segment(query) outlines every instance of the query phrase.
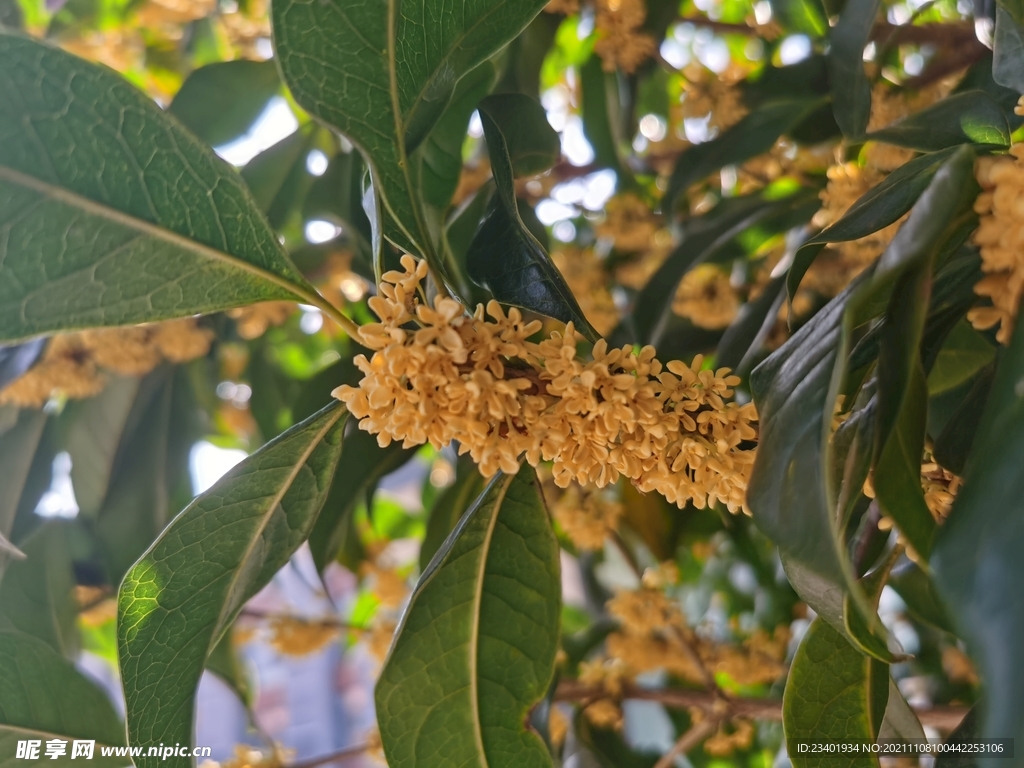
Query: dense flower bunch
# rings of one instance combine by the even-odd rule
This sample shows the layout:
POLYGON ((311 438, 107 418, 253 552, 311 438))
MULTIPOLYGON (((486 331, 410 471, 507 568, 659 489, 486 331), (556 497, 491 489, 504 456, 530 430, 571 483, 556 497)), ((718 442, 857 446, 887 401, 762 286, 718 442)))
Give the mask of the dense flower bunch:
POLYGON ((745 493, 755 451, 743 443, 756 439, 754 406, 727 402, 738 379, 725 370, 703 370, 700 356, 690 366, 675 360, 664 366, 655 357, 654 347, 610 349, 602 339, 594 345, 589 361, 578 358, 579 339, 571 325, 538 343, 528 340, 542 328, 539 321, 525 321, 516 308, 507 313, 494 300, 468 317, 463 306, 454 299, 439 296, 432 307, 419 301, 418 292, 427 267, 407 255, 401 260, 405 271, 385 273, 379 294, 368 302, 382 322, 362 326, 359 340, 375 353, 355 359, 364 376, 358 387, 343 385, 333 392, 360 421, 360 428, 376 435, 382 447, 397 439, 409 447, 428 442, 438 449, 458 440, 461 452, 470 454, 484 475, 517 471, 523 457, 532 466, 551 460, 555 483, 566 488, 573 480, 604 487, 625 475, 642 491, 657 491, 680 506, 692 501, 698 508, 721 501, 733 512, 745 509, 745 493), (403 327, 416 321, 417 331, 403 327))
POLYGON ((594 51, 602 60, 604 71, 611 72, 619 69, 630 74, 657 51, 657 43, 653 37, 640 31, 646 18, 646 9, 644 0, 597 0, 597 10, 595 23, 599 36, 594 46, 594 51))
POLYGON ((672 308, 675 313, 691 320, 696 326, 711 330, 726 328, 735 318, 739 310, 740 304, 739 296, 731 283, 729 273, 715 265, 700 265, 685 274, 674 298, 672 308))
POLYGON ((618 523, 624 512, 624 505, 604 489, 595 489, 573 483, 551 503, 551 514, 576 548, 582 550, 600 550, 607 536, 617 528, 618 523))
POLYGON ((1024 142, 1011 147, 1009 155, 984 157, 979 159, 976 166, 976 177, 983 190, 975 202, 974 208, 981 218, 979 226, 974 235, 974 242, 979 246, 985 277, 975 285, 975 293, 991 299, 991 306, 972 308, 967 317, 977 329, 987 329, 998 325, 997 340, 1004 344, 1008 344, 1019 307, 1021 292, 1024 286, 1024 252, 1020 247, 1024 241, 1024 205, 1021 201, 1024 190, 1024 142))
POLYGON ((701 65, 694 63, 687 66, 683 71, 685 78, 682 112, 684 118, 709 118, 708 126, 721 132, 728 129, 741 120, 747 113, 747 109, 743 103, 741 89, 737 86, 747 75, 747 70, 733 63, 722 73, 715 74, 701 65))
POLYGON ((620 320, 620 314, 609 289, 609 276, 604 267, 604 263, 591 248, 584 249, 568 247, 552 252, 551 258, 568 285, 584 314, 599 333, 605 334, 613 330, 620 320))
POLYGON ((41 407, 56 393, 71 399, 87 398, 99 393, 107 382, 103 371, 136 376, 149 372, 164 360, 181 363, 203 356, 208 352, 213 336, 212 332, 199 326, 193 318, 153 324, 84 331, 57 335, 49 342, 41 360, 27 372, 0 392, 0 405, 13 404, 22 407, 41 407))

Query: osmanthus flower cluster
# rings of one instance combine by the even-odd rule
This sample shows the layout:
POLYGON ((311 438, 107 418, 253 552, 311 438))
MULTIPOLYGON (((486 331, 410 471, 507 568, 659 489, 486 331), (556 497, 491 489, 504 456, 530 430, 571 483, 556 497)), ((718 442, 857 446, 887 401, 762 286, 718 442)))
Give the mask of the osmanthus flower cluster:
MULTIPOLYGON (((1012 146, 1008 155, 983 157, 978 160, 976 167, 976 177, 983 191, 975 201, 974 209, 982 217, 972 239, 980 248, 984 278, 975 285, 976 294, 991 299, 991 306, 975 307, 969 311, 968 318, 977 329, 987 329, 998 326, 996 334, 998 342, 1008 344, 1019 308, 1021 292, 1024 287, 1024 187, 1024 142, 1012 146)), ((1019 106, 1016 111, 1024 111, 1019 106)))
POLYGON ((690 502, 699 507, 721 502, 733 513, 745 508, 746 488, 754 457, 756 409, 728 401, 738 380, 726 370, 703 370, 700 356, 689 366, 677 360, 662 365, 653 347, 610 349, 603 339, 595 344, 588 359, 580 359, 579 338, 571 324, 538 343, 529 339, 541 329, 540 321, 526 321, 517 309, 506 311, 495 301, 469 315, 454 298, 437 297, 432 307, 420 301, 419 290, 428 268, 407 255, 401 260, 404 270, 385 273, 379 294, 368 302, 381 322, 362 326, 359 340, 374 352, 371 359, 359 355, 355 361, 364 376, 357 387, 343 385, 333 392, 360 421, 360 428, 376 435, 382 447, 397 439, 408 447, 430 442, 436 449, 458 441, 461 453, 469 453, 485 476, 517 471, 523 459, 533 466, 550 460, 555 481, 562 488, 575 481, 604 487, 626 476, 643 492, 656 491, 680 506, 690 502))

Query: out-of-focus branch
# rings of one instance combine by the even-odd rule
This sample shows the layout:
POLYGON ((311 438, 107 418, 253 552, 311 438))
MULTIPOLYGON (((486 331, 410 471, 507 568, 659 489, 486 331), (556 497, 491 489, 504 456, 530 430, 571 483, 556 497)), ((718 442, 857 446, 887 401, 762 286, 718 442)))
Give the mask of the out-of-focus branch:
POLYGON ((360 755, 376 746, 370 742, 348 747, 323 756, 313 758, 289 764, 283 768, 316 768, 322 765, 336 761, 343 760, 360 755))
MULTIPOLYGON (((700 708, 706 711, 712 711, 721 698, 717 692, 701 690, 671 689, 649 689, 626 683, 623 687, 622 698, 655 701, 671 708, 678 709, 700 708)), ((777 699, 763 699, 738 697, 727 699, 729 717, 778 721, 782 719, 782 701, 777 699)), ((915 709, 915 713, 924 725, 948 732, 960 724, 969 709, 965 707, 936 707, 927 709, 915 709)), ((564 701, 590 700, 606 697, 607 693, 598 687, 582 684, 576 681, 567 680, 559 683, 555 696, 555 700, 564 701)))

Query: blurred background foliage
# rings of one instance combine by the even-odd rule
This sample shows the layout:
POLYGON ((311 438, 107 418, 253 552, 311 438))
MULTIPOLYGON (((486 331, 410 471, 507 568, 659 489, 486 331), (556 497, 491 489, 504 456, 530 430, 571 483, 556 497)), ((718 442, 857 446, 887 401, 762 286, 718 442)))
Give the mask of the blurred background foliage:
MULTIPOLYGON (((496 60, 495 93, 519 92, 539 100, 560 141, 560 158, 550 170, 516 179, 523 222, 548 250, 594 328, 615 343, 654 343, 664 360, 706 354, 746 375, 871 263, 891 240, 898 223, 823 251, 787 303, 784 271, 810 233, 837 222, 854 202, 914 156, 913 151, 875 142, 845 143, 828 99, 826 37, 841 8, 832 0, 554 0, 496 60)), ((205 318, 143 327, 82 332, 0 351, 0 527, 29 558, 9 561, 0 590, 0 621, 36 635, 69 659, 87 652, 116 667, 113 596, 124 573, 170 519, 232 463, 326 404, 338 382, 357 382, 356 344, 315 308, 276 301, 205 318)), ((606 489, 558 488, 543 484, 563 551, 565 603, 558 686, 536 723, 566 765, 652 766, 708 712, 685 692, 717 691, 750 703, 704 730, 687 757, 692 766, 767 766, 785 763, 779 699, 799 641, 814 614, 789 585, 775 549, 744 515, 673 506, 624 482, 606 489)), ((362 323, 373 320, 364 299, 374 291, 370 225, 361 206, 364 163, 349 143, 314 121, 288 96, 274 63, 267 3, 258 0, 0 0, 0 22, 121 72, 238 168, 299 268, 334 303, 362 323)), ((279 764, 293 758, 260 721, 260 669, 239 667, 235 651, 257 641, 288 657, 315 653, 332 643, 382 661, 411 585, 483 483, 473 464, 448 450, 385 448, 349 423, 341 471, 308 545, 325 585, 348 584, 343 609, 310 616, 246 609, 208 666, 236 689, 266 740, 227 759, 225 765, 279 764)), ((1017 99, 991 80, 992 8, 983 0, 886 1, 867 32, 866 67, 873 83, 868 131, 883 129, 970 84, 1011 105, 1017 99)), ((946 733, 978 695, 978 677, 923 572, 904 556, 881 595, 881 619, 912 657, 891 667, 899 689, 935 733, 946 733)), ((474 112, 460 146, 464 164, 449 208, 447 237, 456 259, 463 259, 493 187, 480 117, 474 112)), ((956 365, 935 365, 928 380, 935 420, 948 416, 995 356, 995 338, 960 321, 956 365)), ((934 464, 930 506, 937 517, 947 511, 957 479, 934 464)), ((374 750, 373 736, 363 734, 354 751, 374 750)))

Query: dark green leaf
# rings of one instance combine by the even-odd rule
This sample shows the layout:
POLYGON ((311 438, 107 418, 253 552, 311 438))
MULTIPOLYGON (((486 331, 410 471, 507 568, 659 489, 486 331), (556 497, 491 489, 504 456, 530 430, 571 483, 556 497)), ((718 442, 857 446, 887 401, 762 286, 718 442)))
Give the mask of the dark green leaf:
POLYGON ((460 80, 518 35, 541 9, 545 0, 478 0, 455 9, 441 0, 420 0, 414 3, 394 1, 371 5, 322 3, 317 0, 290 0, 272 5, 275 44, 284 78, 299 104, 346 135, 366 155, 381 216, 370 216, 380 242, 382 224, 390 224, 383 234, 400 246, 408 246, 440 268, 436 251, 435 234, 420 201, 413 152, 425 140, 450 103, 460 80))
POLYGON ((633 331, 632 341, 660 346, 672 316, 671 305, 679 283, 687 271, 698 264, 713 258, 717 251, 746 229, 784 211, 799 207, 811 199, 816 199, 815 189, 802 190, 787 198, 772 200, 761 193, 723 200, 708 213, 688 220, 684 225, 680 242, 634 300, 632 317, 633 331))
POLYGON ((845 137, 852 139, 859 139, 867 129, 871 108, 871 88, 864 69, 863 53, 878 12, 879 0, 847 0, 836 24, 830 32, 830 47, 826 58, 832 97, 832 107, 835 119, 845 137))
POLYGON ((601 59, 597 56, 590 56, 586 62, 580 69, 580 95, 584 134, 594 151, 596 165, 614 169, 618 173, 622 167, 617 147, 618 142, 609 112, 609 96, 617 86, 615 75, 604 72, 601 59))
POLYGON ((944 150, 913 159, 891 173, 879 184, 857 200, 840 220, 803 244, 798 250, 789 272, 787 286, 789 297, 794 296, 805 273, 826 243, 856 240, 878 231, 895 222, 909 210, 927 187, 936 173, 956 150, 949 148, 944 150))
POLYGON ((716 365, 733 369, 741 375, 749 369, 753 355, 758 352, 774 326, 780 309, 785 299, 785 290, 786 278, 784 274, 771 279, 757 298, 743 305, 737 317, 723 335, 716 349, 716 365))
POLYGON ((965 471, 964 484, 958 494, 948 521, 940 528, 931 562, 938 585, 985 680, 984 699, 987 713, 982 736, 1024 739, 1024 660, 1018 652, 1024 628, 1024 611, 1021 607, 1020 551, 1024 546, 1024 476, 1020 471, 1019 458, 1024 450, 1024 389, 1019 385, 1024 371, 1024 315, 1018 317, 1011 341, 1001 359, 965 471))
POLYGON ((986 93, 979 91, 967 91, 950 96, 886 128, 867 135, 865 139, 926 152, 934 151, 969 143, 985 145, 1008 146, 1010 142, 1010 129, 1002 108, 986 93))
POLYGON ((953 389, 973 377, 983 368, 992 362, 996 351, 991 343, 965 320, 960 320, 949 334, 933 364, 927 378, 929 394, 933 395, 953 389))
POLYGON ((41 410, 27 409, 18 412, 12 405, 0 409, 0 414, 8 415, 12 421, 0 434, 0 488, 4 489, 0 495, 0 535, 7 537, 11 536, 19 503, 48 418, 41 410))
POLYGON ((274 61, 240 60, 211 63, 192 72, 181 86, 168 109, 183 125, 202 140, 213 146, 226 144, 246 133, 266 107, 271 98, 281 91, 281 82, 274 61))
MULTIPOLYGON (((975 743, 984 736, 982 711, 980 705, 974 705, 961 722, 946 739, 945 743, 953 745, 975 743)), ((935 768, 976 768, 980 763, 974 754, 951 748, 948 752, 940 753, 935 762, 935 768)))
POLYGON ((996 18, 993 54, 992 75, 995 82, 1019 92, 1024 92, 1024 29, 1001 4, 996 10, 996 18))
POLYGON ((973 182, 974 153, 968 146, 957 150, 935 175, 930 185, 921 196, 910 215, 880 259, 871 281, 871 291, 895 280, 890 302, 882 326, 878 368, 878 425, 875 432, 876 448, 874 483, 878 502, 883 511, 894 520, 914 548, 925 558, 929 556, 935 524, 925 502, 920 480, 920 467, 924 447, 927 399, 927 387, 920 349, 929 305, 932 269, 939 252, 957 228, 964 209, 968 210, 977 190, 973 182))
POLYGON ((77 656, 78 644, 76 624, 78 609, 74 594, 75 582, 68 539, 69 533, 67 520, 44 523, 21 546, 26 559, 13 561, 7 568, 0 583, 0 629, 21 631, 44 642, 57 653, 71 659, 77 656))
POLYGON ((673 170, 662 204, 663 211, 669 212, 673 210, 675 201, 691 186, 724 166, 737 164, 770 150, 778 138, 796 125, 807 115, 820 105, 820 100, 796 101, 790 99, 766 104, 750 114, 716 138, 685 150, 679 157, 673 170))
POLYGON ((823 97, 830 93, 826 57, 816 53, 795 64, 779 67, 769 64, 758 74, 741 82, 738 86, 742 89, 744 103, 751 109, 755 109, 765 104, 790 99, 794 93, 805 93, 823 97))
POLYGON ((991 366, 981 371, 961 404, 954 412, 934 441, 933 454, 938 463, 955 474, 962 475, 990 392, 995 368, 991 366))
POLYGON ((773 8, 785 28, 815 37, 822 37, 828 29, 827 16, 820 0, 779 0, 773 8))
POLYGON ((118 74, 27 38, 0 33, 0 127, 0 339, 21 339, 57 330, 144 322, 214 311, 269 299, 298 299, 317 304, 316 293, 291 263, 236 173, 118 74))
POLYGON ((932 578, 909 559, 905 559, 893 569, 888 583, 900 596, 906 604, 909 612, 916 620, 930 624, 942 630, 953 633, 954 627, 946 609, 942 603, 932 578))
POLYGON ((206 669, 217 675, 239 698, 247 708, 251 705, 252 692, 246 676, 246 672, 239 658, 232 641, 232 633, 229 629, 213 649, 206 662, 206 669))
POLYGON ((421 545, 419 558, 421 572, 425 572, 431 560, 466 511, 483 491, 486 483, 470 456, 466 455, 459 458, 456 467, 456 481, 441 493, 431 507, 424 539, 421 545))
POLYGON ((808 742, 874 740, 878 733, 888 698, 889 684, 888 666, 874 659, 864 656, 827 622, 818 617, 811 625, 803 639, 791 666, 783 702, 783 720, 790 758, 795 768, 876 768, 879 760, 873 756, 825 758, 818 755, 801 754, 796 747, 796 741, 808 742))
POLYGON ((71 760, 72 746, 69 742, 65 756, 57 759, 46 758, 44 741, 56 738, 71 742, 76 739, 96 741, 93 756, 88 765, 100 768, 122 768, 131 763, 127 757, 114 758, 101 756, 101 747, 124 745, 124 729, 106 696, 67 661, 41 641, 19 633, 0 632, 0 678, 4 681, 0 691, 0 768, 16 768, 20 766, 51 766, 55 768, 71 768, 81 764, 82 757, 71 760), (34 761, 16 758, 18 740, 41 740, 38 759, 34 761))
POLYGON ((289 213, 297 207, 314 182, 314 178, 307 172, 306 163, 309 152, 320 143, 320 131, 315 124, 309 123, 252 158, 240 172, 251 192, 260 210, 266 214, 272 227, 281 228, 287 219, 289 213))
POLYGON ((0 0, 0 25, 12 29, 21 29, 23 22, 23 14, 20 6, 18 0, 0 0))
POLYGON ((523 223, 514 194, 513 171, 505 140, 500 128, 491 118, 486 104, 481 103, 480 111, 497 191, 467 253, 467 266, 470 277, 479 284, 489 289, 497 301, 567 322, 573 322, 579 331, 594 341, 598 336, 584 316, 574 296, 541 244, 523 223))
POLYGON ((547 170, 557 162, 561 154, 561 148, 559 136, 548 122, 546 112, 539 102, 523 94, 507 93, 485 97, 480 103, 481 116, 485 111, 500 133, 510 160, 514 177, 535 175, 547 170))
POLYGON ((457 187, 463 166, 462 150, 470 117, 480 101, 493 87, 497 74, 494 64, 490 61, 486 61, 459 81, 451 102, 416 154, 420 163, 420 185, 424 202, 442 210, 447 208, 457 187))
POLYGON ((383 476, 403 465, 415 452, 410 449, 403 449, 400 442, 393 442, 386 448, 380 448, 376 436, 359 429, 357 421, 351 420, 347 426, 343 442, 342 455, 327 498, 310 534, 309 545, 317 568, 321 572, 335 559, 342 548, 343 540, 350 529, 350 518, 354 509, 378 483, 383 476))
MULTIPOLYGON (((306 538, 325 499, 340 453, 344 411, 340 406, 330 406, 286 432, 240 463, 178 515, 126 577, 119 592, 118 645, 126 701, 129 738, 133 744, 192 743, 196 687, 208 658, 244 604, 276 574, 306 538)), ((139 768, 170 764, 155 757, 136 758, 139 768)), ((171 758, 170 765, 184 767, 192 764, 189 758, 171 758)))
POLYGON ((463 518, 420 578, 376 687, 376 703, 385 755, 392 768, 428 768, 451 765, 486 765, 495 768, 543 768, 552 764, 547 748, 536 733, 525 728, 527 713, 548 691, 558 647, 561 596, 559 550, 532 468, 525 468, 515 477, 499 476, 463 518))

